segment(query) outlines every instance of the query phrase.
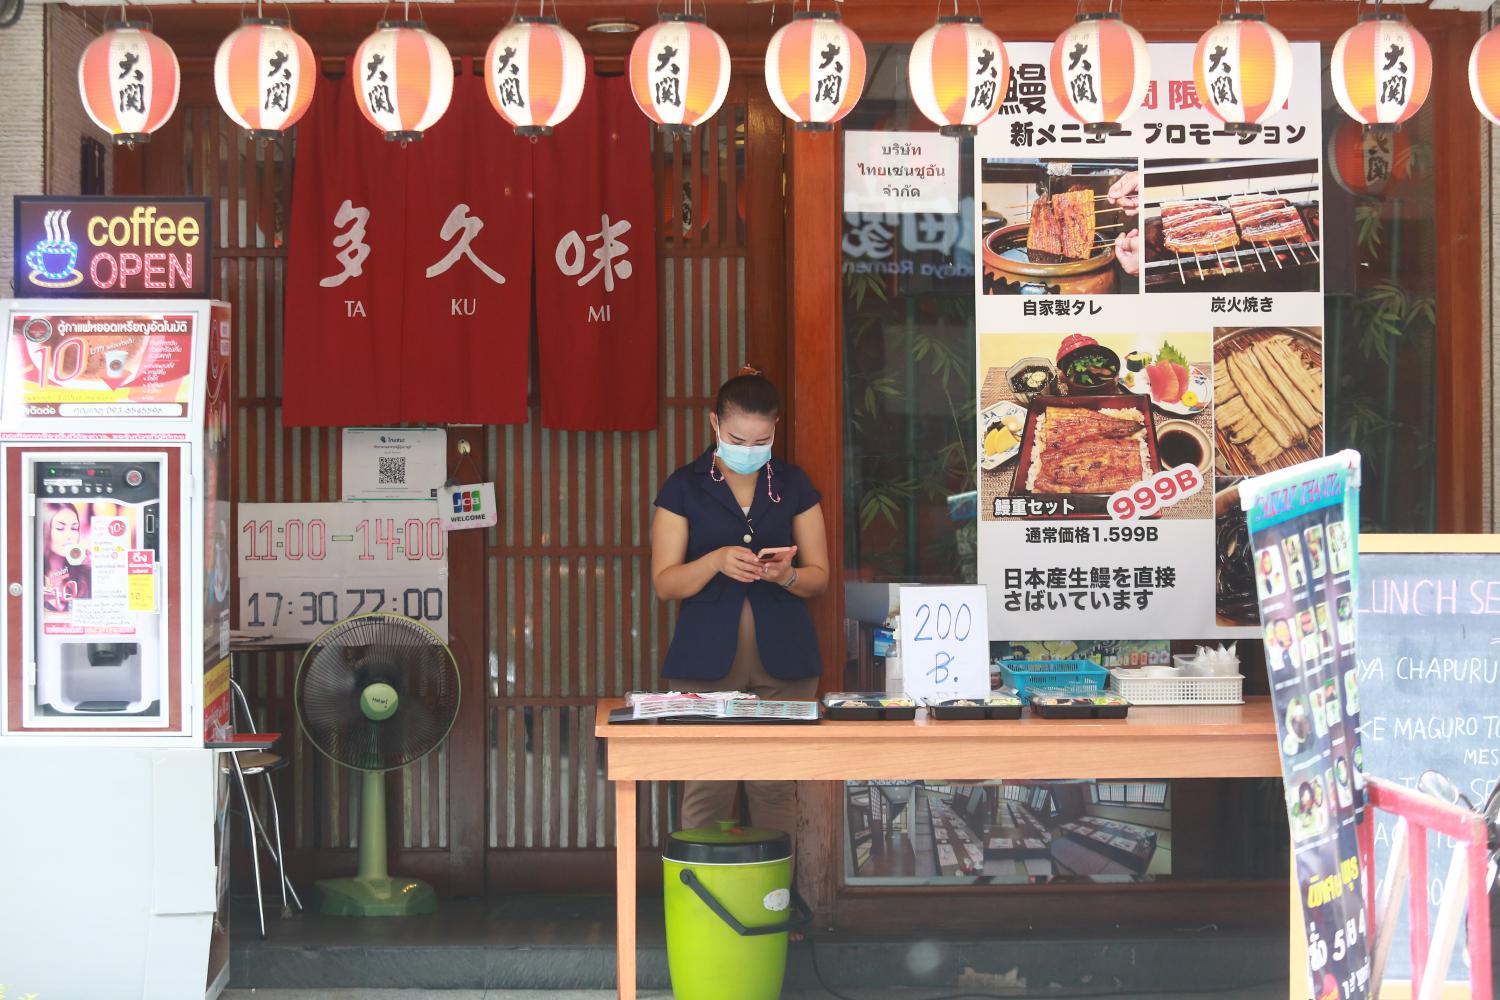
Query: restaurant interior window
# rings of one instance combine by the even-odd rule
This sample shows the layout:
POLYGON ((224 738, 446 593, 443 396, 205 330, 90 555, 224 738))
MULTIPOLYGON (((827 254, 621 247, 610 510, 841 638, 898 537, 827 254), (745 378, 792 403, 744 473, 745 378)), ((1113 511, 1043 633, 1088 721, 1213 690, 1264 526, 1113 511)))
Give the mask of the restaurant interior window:
POLYGON ((1091 786, 1091 800, 1094 804, 1138 808, 1167 809, 1169 782, 1152 782, 1150 783, 1097 783, 1091 786))

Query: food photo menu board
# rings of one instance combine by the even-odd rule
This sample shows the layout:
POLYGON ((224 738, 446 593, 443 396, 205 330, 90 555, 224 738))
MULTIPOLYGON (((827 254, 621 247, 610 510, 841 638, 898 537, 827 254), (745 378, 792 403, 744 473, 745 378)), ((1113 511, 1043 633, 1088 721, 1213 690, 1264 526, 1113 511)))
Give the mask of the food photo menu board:
POLYGON ((1239 480, 1320 457, 1324 449, 1321 74, 1317 44, 1293 44, 1294 89, 1286 106, 1254 134, 1233 133, 1203 108, 1195 92, 1191 44, 1149 45, 1153 76, 1141 108, 1114 134, 1092 135, 1056 103, 1049 80, 1050 44, 1010 45, 1014 79, 1001 112, 981 127, 975 142, 978 264, 976 268, 979 583, 988 586, 991 634, 1035 639, 1189 639, 1260 635, 1254 576, 1248 571, 1246 530, 1235 492, 1239 480))

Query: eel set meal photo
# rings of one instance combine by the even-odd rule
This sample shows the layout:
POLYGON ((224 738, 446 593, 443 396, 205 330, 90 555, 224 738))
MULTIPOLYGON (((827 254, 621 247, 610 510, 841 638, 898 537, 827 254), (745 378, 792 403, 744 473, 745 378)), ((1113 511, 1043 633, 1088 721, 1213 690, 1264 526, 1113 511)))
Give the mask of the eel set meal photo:
POLYGON ((1028 492, 1040 494, 1110 494, 1135 485, 1151 473, 1144 415, 1139 408, 1091 408, 1048 406, 1037 420, 1034 449, 1025 487, 1028 492))

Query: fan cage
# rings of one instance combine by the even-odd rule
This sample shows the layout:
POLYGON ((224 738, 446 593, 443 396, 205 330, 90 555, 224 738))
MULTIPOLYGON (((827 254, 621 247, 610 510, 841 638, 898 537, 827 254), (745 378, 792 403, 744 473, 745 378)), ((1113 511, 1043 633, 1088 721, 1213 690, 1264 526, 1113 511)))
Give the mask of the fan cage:
POLYGON ((435 631, 419 622, 397 614, 375 613, 348 618, 328 628, 310 644, 299 665, 293 689, 299 726, 316 749, 336 763, 362 771, 392 771, 415 763, 442 745, 456 720, 461 686, 457 662, 447 644, 435 631), (375 681, 389 683, 398 692, 399 707, 393 718, 379 723, 368 719, 359 708, 360 691, 375 681))

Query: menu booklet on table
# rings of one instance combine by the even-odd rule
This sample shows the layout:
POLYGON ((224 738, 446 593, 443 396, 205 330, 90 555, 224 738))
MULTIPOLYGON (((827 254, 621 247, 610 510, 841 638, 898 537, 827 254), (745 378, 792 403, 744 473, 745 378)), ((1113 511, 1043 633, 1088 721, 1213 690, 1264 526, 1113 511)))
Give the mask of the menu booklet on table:
POLYGON ((664 693, 631 692, 627 697, 627 707, 610 712, 610 722, 675 721, 815 722, 821 718, 817 702, 765 700, 743 692, 718 692, 701 694, 672 692, 664 693))

